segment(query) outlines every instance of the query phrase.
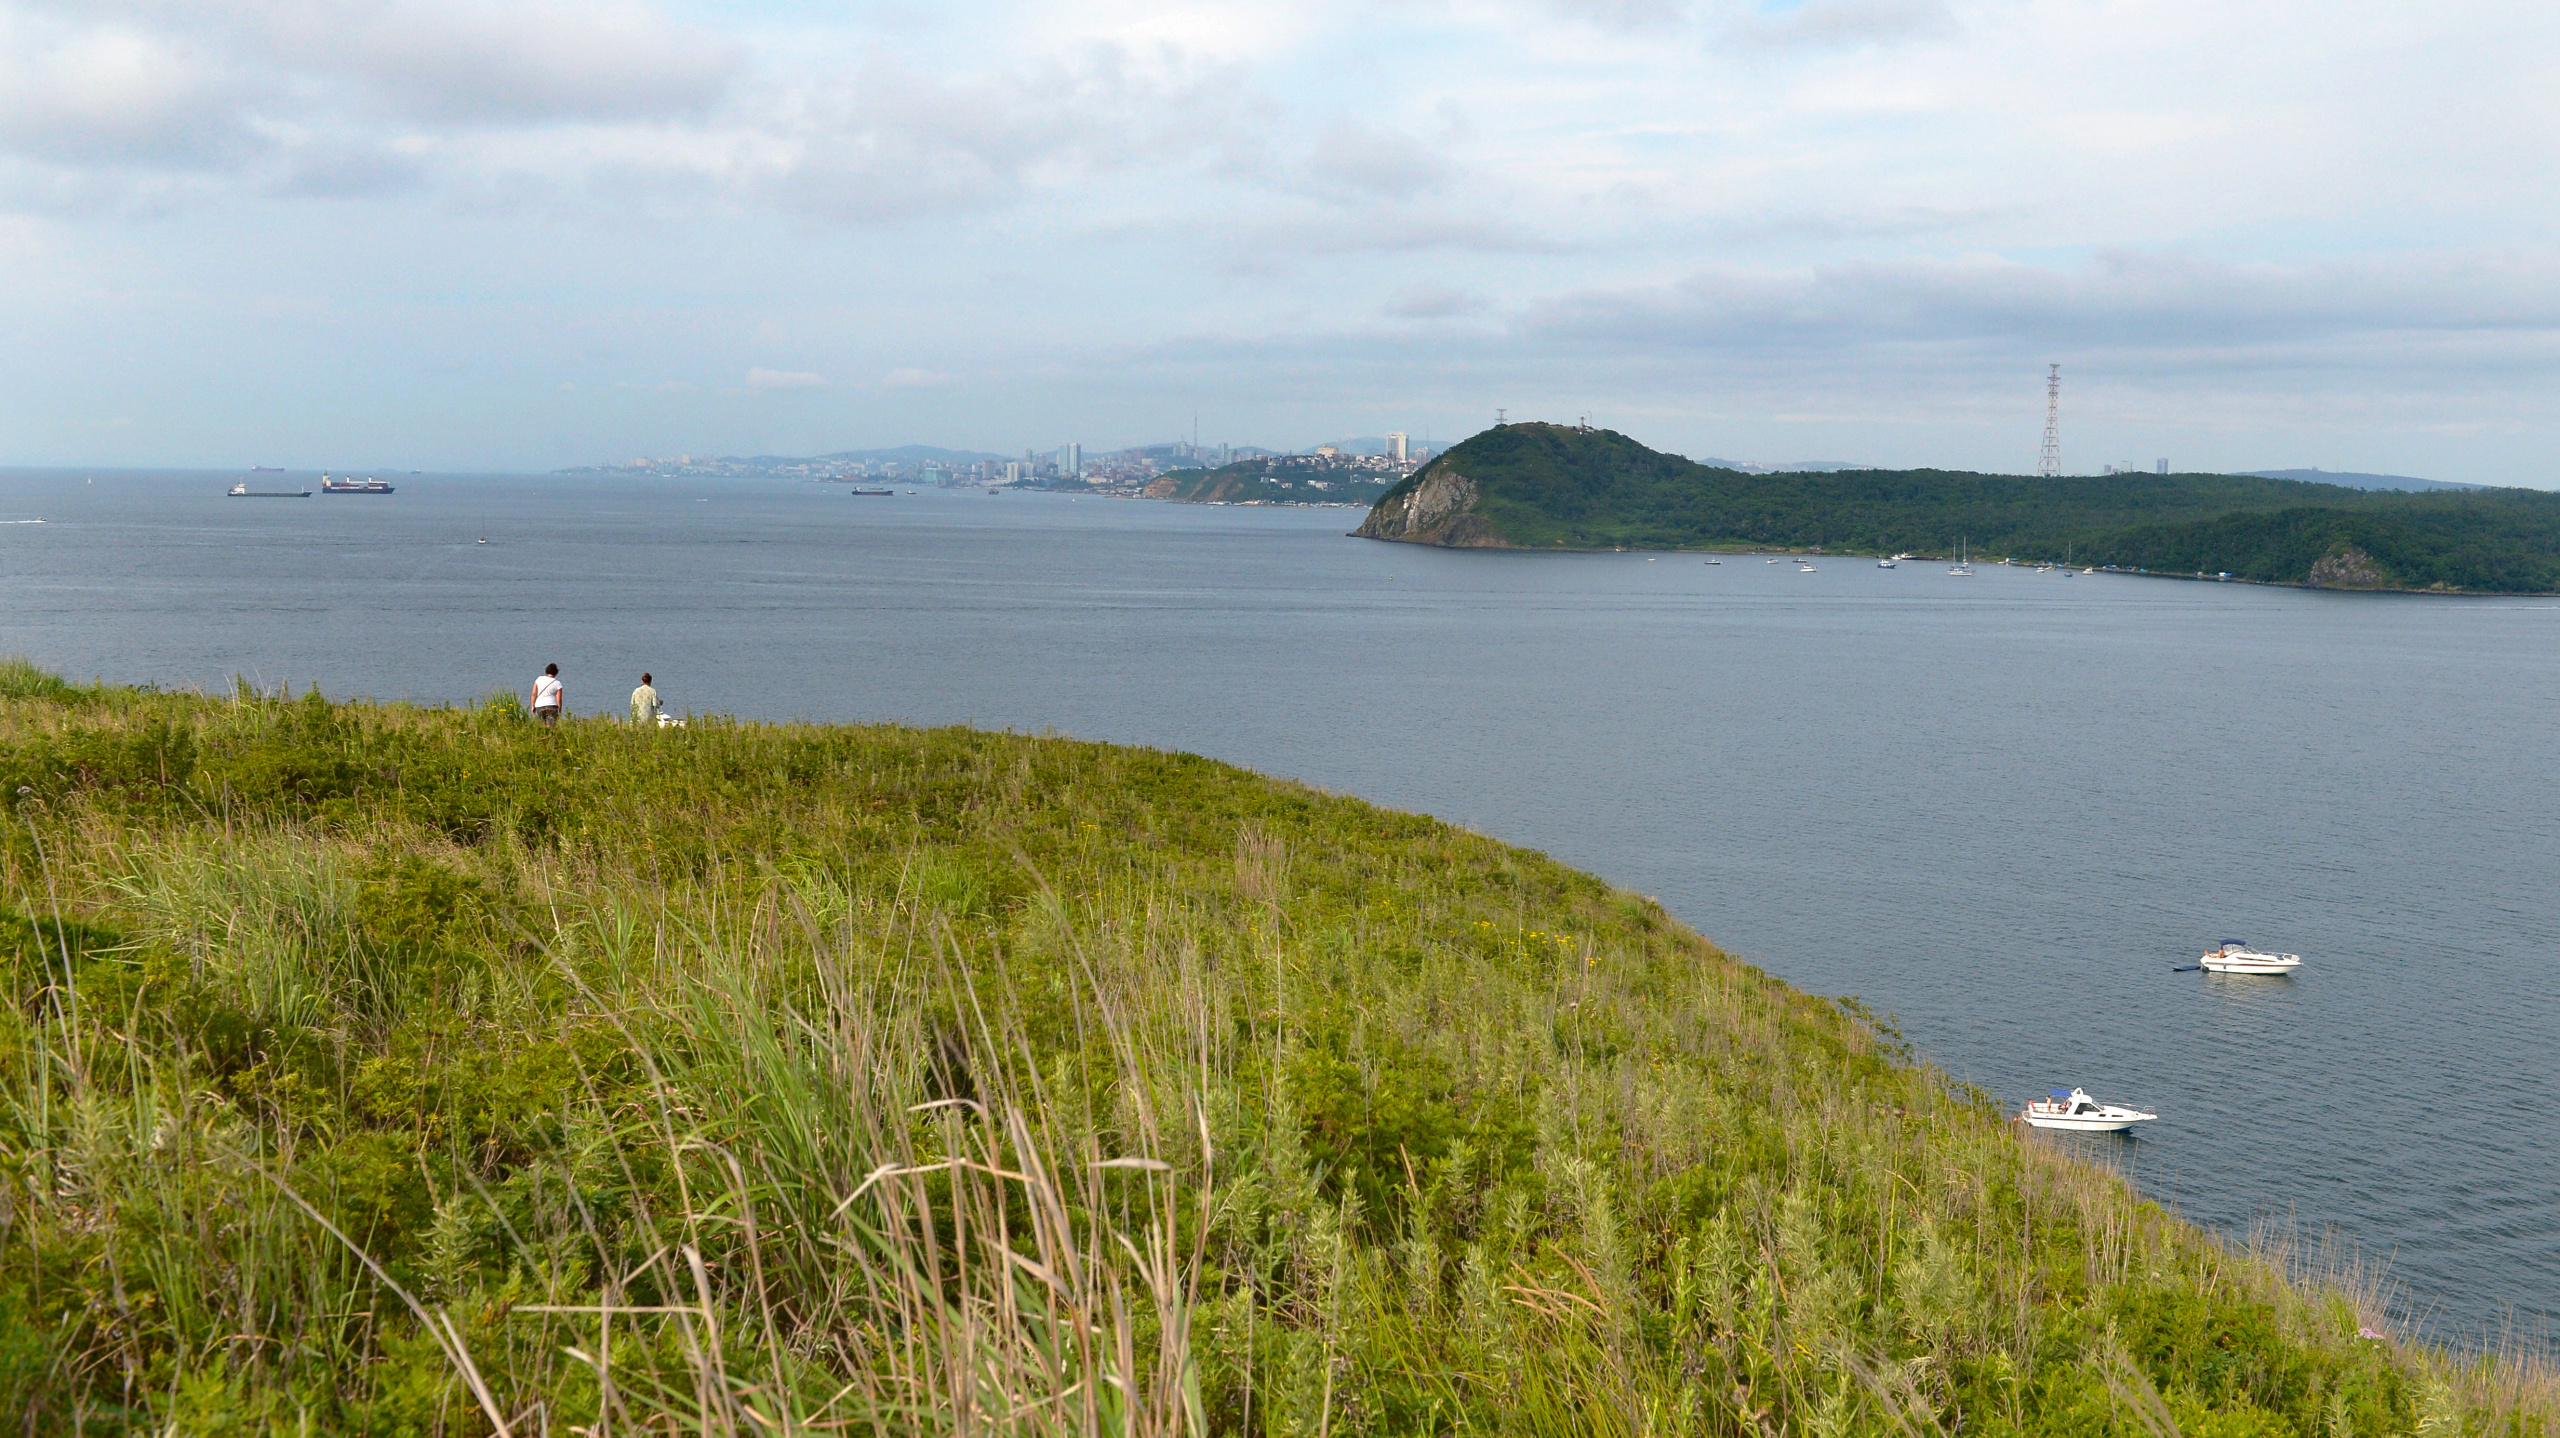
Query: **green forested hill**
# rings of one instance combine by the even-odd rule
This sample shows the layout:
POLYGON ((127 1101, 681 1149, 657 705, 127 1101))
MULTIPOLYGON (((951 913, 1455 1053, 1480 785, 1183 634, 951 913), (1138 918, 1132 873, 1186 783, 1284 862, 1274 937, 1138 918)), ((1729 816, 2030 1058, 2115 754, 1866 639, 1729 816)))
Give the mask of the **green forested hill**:
POLYGON ((1305 456, 1256 457, 1212 469, 1173 470, 1149 484, 1144 492, 1149 498, 1198 503, 1372 503, 1387 491, 1392 475, 1305 456))
POLYGON ((1480 835, 1179 754, 964 730, 720 723, 663 731, 579 718, 541 730, 506 698, 467 711, 82 687, 0 663, 0 1425, 21 1434, 342 1435, 1272 1435, 2100 1435, 2283 1438, 2547 1434, 2556 1396, 2529 1370, 2457 1361, 2395 1336, 2369 1283, 2329 1290, 2188 1226, 1907 1056, 1855 1008, 1795 992, 1716 949, 1646 899, 1480 835))
POLYGON ((1981 556, 2076 562, 2166 573, 2225 572, 2243 579, 2352 587, 2511 592, 2560 590, 2560 494, 2515 489, 2421 493, 2378 492, 2260 477, 2204 474, 2042 478, 1933 471, 1855 471, 1750 475, 1655 452, 1616 432, 1526 423, 1496 427, 1455 446, 1384 496, 1360 532, 1375 537, 1464 546, 1525 548, 1770 546, 1856 552, 1951 553, 1963 539, 1981 556))

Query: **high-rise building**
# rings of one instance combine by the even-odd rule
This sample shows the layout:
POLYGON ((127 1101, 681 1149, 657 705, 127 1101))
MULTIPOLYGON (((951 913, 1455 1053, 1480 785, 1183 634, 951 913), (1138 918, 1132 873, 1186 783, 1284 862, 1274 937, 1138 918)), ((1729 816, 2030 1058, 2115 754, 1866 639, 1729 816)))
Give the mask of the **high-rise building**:
POLYGON ((1398 464, 1409 463, 1409 435, 1403 432, 1392 432, 1385 436, 1389 449, 1389 456, 1398 464))
POLYGON ((2162 475, 2169 474, 2169 461, 2164 457, 2156 460, 2156 473, 2162 475))
POLYGON ((1062 446, 1057 453, 1057 466, 1062 477, 1073 479, 1081 477, 1081 444, 1072 442, 1062 446))
POLYGON ((1007 461, 1004 467, 1004 482, 1009 485, 1017 485, 1021 482, 1024 471, 1023 461, 1007 461))

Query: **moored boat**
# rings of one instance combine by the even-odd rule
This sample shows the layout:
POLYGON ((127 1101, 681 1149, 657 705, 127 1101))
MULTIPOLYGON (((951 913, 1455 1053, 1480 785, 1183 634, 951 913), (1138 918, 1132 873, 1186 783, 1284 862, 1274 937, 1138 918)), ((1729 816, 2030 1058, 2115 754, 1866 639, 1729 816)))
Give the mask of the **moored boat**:
POLYGON ((2049 1090, 2050 1098, 2029 1101, 2019 1117, 2033 1127, 2078 1132, 2121 1132, 2140 1122, 2156 1120, 2157 1115, 2118 1105, 2098 1103, 2082 1090, 2075 1087, 2067 1091, 2059 1088, 2049 1090))
POLYGON ((2266 952, 2252 949, 2242 940, 2226 940, 2217 948, 2204 954, 2198 964, 2207 972, 2261 975, 2287 975, 2299 968, 2303 962, 2299 954, 2266 952))

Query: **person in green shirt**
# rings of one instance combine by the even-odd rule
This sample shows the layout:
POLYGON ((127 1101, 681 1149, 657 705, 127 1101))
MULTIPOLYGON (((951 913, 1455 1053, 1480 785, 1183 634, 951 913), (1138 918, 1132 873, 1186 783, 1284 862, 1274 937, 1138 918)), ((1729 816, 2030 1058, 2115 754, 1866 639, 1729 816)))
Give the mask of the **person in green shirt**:
POLYGON ((632 693, 630 701, 631 721, 637 726, 651 727, 657 724, 663 705, 652 683, 652 676, 644 671, 639 686, 632 693))

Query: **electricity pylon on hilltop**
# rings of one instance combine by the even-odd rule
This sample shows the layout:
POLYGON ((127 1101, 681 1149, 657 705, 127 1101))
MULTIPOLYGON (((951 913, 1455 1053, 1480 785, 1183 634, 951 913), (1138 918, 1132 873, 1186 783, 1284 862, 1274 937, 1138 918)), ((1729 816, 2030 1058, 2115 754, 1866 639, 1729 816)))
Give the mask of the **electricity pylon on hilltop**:
POLYGON ((2043 436, 2039 466, 2040 476, 2049 478, 2059 476, 2061 467, 2058 424, 2059 364, 2049 364, 2047 417, 2043 436))

